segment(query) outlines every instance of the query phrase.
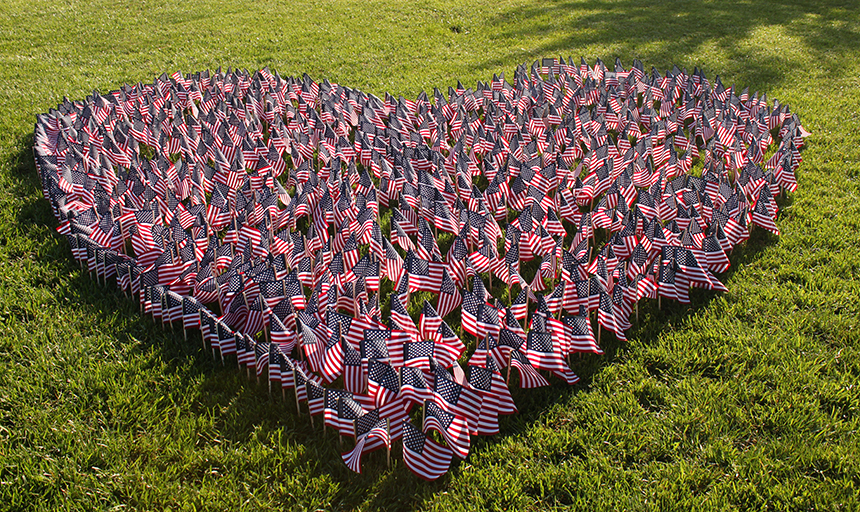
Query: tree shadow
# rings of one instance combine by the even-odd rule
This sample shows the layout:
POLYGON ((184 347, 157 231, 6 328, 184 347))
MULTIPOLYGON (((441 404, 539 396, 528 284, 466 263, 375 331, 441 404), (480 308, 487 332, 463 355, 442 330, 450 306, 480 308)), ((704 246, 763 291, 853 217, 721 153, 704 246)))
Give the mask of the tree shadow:
POLYGON ((525 5, 503 11, 489 20, 489 38, 503 48, 517 48, 537 39, 536 45, 483 61, 477 67, 490 73, 519 62, 556 56, 592 59, 602 56, 610 70, 617 55, 628 69, 633 59, 639 59, 649 68, 653 66, 660 70, 670 69, 674 65, 681 67, 703 66, 702 54, 719 63, 719 69, 705 69, 710 79, 715 72, 730 77, 738 86, 767 91, 779 84, 794 70, 815 66, 825 68, 830 73, 840 73, 841 61, 857 50, 860 37, 845 20, 856 10, 853 3, 848 1, 823 3, 807 0, 760 3, 743 0, 710 1, 688 0, 667 0, 643 3, 632 0, 531 1, 525 5), (779 28, 802 43, 804 54, 784 53, 777 55, 749 47, 747 39, 759 29, 779 28), (603 55, 588 55, 593 50, 610 51, 603 55), (807 53, 815 58, 810 63, 807 53))

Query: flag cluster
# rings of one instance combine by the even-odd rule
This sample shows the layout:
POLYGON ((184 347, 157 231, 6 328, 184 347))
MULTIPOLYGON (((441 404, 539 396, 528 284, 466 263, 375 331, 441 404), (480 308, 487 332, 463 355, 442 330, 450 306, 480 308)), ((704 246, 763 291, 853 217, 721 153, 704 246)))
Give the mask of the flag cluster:
POLYGON ((275 386, 294 391, 297 406, 357 443, 343 458, 350 469, 361 471, 361 455, 402 438, 405 465, 424 479, 444 475, 454 456, 466 458, 472 436, 498 433, 498 416, 517 412, 508 387, 513 367, 521 388, 546 386, 550 374, 572 385, 578 380, 568 363, 570 353, 600 353, 599 331, 606 328, 622 339, 638 299, 665 297, 688 303, 690 286, 725 290, 715 275, 729 268, 728 251, 748 237, 751 224, 778 234, 776 195, 796 188, 795 174, 806 132, 786 106, 706 79, 699 70, 646 73, 638 61, 629 69, 549 59, 516 70, 512 82, 496 75, 491 82, 419 95, 415 100, 373 95, 309 77, 283 78, 267 70, 163 75, 152 82, 63 103, 37 119, 34 150, 45 193, 76 258, 100 279, 113 279, 156 319, 201 330, 205 344, 275 386), (409 311, 416 292, 429 292, 436 302, 423 301, 417 323, 409 311), (447 322, 459 308, 461 329, 447 322))

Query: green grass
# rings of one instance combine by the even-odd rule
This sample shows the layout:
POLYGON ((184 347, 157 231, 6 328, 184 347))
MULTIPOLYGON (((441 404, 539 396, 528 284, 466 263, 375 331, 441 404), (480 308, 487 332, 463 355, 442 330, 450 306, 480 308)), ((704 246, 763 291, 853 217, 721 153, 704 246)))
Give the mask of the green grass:
POLYGON ((250 510, 341 509, 510 510, 533 509, 860 509, 860 335, 860 203, 860 13, 855 2, 694 0, 481 1, 458 7, 451 2, 199 0, 169 2, 5 0, 0 8, 0 509, 185 509, 250 510), (382 453, 368 455, 364 475, 353 475, 340 461, 336 436, 311 428, 308 418, 228 364, 214 361, 196 333, 185 342, 181 333, 161 330, 113 287, 95 284, 76 266, 42 195, 31 155, 34 116, 61 102, 172 72, 231 66, 256 69, 267 65, 285 75, 304 73, 372 92, 415 97, 420 90, 485 80, 502 71, 510 77, 517 64, 556 55, 631 62, 635 57, 663 72, 674 64, 762 92, 791 106, 809 131, 797 192, 781 202, 779 239, 756 229, 751 240, 732 254, 733 269, 722 277, 731 291, 722 295, 694 293, 692 306, 646 304, 626 343, 604 338, 607 355, 574 361, 583 384, 514 393, 521 414, 502 419, 502 435, 476 441, 469 457, 438 482, 425 484, 398 462, 387 468, 382 453))

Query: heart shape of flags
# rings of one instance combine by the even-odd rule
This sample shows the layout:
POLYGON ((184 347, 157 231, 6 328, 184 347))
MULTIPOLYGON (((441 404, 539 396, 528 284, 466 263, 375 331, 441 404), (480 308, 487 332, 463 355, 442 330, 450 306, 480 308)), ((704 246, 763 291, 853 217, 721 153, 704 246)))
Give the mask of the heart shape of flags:
POLYGON ((101 281, 111 279, 157 321, 200 330, 204 345, 294 396, 298 409, 357 442, 342 458, 351 469, 360 473, 362 455, 402 439, 404 464, 424 479, 436 479, 447 471, 454 457, 467 458, 471 436, 499 433, 498 417, 517 412, 508 385, 531 388, 549 385, 548 377, 573 384, 579 380, 569 363, 571 353, 598 353, 603 329, 624 340, 634 306, 642 299, 689 301, 689 287, 726 290, 715 275, 727 271, 731 248, 748 238, 752 224, 777 234, 778 194, 797 189, 795 176, 807 132, 787 106, 706 79, 700 70, 648 74, 637 60, 630 69, 553 58, 518 67, 510 83, 502 74, 469 90, 460 85, 410 99, 377 96, 307 76, 284 78, 268 70, 163 75, 152 81, 64 103, 36 120, 34 152, 44 191, 77 260, 101 281))

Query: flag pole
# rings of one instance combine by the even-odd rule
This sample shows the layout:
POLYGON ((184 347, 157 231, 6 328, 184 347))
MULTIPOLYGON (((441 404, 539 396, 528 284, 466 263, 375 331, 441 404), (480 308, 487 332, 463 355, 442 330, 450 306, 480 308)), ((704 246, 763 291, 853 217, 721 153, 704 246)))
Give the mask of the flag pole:
MULTIPOLYGON (((296 370, 294 365, 292 369, 293 375, 293 380, 294 386, 295 396, 297 411, 297 415, 301 415, 300 401, 298 393, 298 382, 296 376, 296 370)), ((283 393, 283 387, 282 390, 283 393)))
MULTIPOLYGON (((386 430, 389 440, 387 444, 387 467, 391 467, 391 454, 390 431, 390 419, 385 417, 386 423, 386 430)), ((357 435, 356 440, 357 442, 357 435)), ((423 429, 423 424, 422 427, 423 429)))
MULTIPOLYGON (((100 280, 99 267, 99 261, 98 263, 99 256, 99 252, 101 251, 95 250, 94 249, 95 256, 96 272, 95 270, 97 284, 101 284, 100 280)), ((105 285, 106 285, 106 275, 101 279, 103 280, 105 285)))
MULTIPOLYGON (((161 323, 162 331, 166 330, 165 325, 165 314, 164 307, 166 300, 166 292, 164 292, 161 297, 160 305, 161 307, 161 323)), ((154 308, 153 310, 153 316, 154 314, 154 308)))
POLYGON ((224 313, 222 305, 222 296, 220 284, 218 283, 217 276, 214 279, 214 280, 216 287, 216 291, 218 298, 218 302, 217 300, 219 311, 219 313, 223 316, 224 313))
MULTIPOLYGON (((237 346, 237 368, 240 372, 242 368, 242 363, 239 357, 238 348, 238 343, 237 346)), ((239 334, 242 335, 242 333, 239 334)))
POLYGON ((202 326, 203 322, 202 315, 202 309, 198 311, 198 322, 201 327, 201 338, 203 345, 204 351, 207 347, 206 346, 206 339, 202 332, 202 326))
MULTIPOLYGON (((343 442, 343 437, 338 423, 338 428, 336 428, 336 429, 338 436, 338 443, 339 447, 341 447, 343 442)), ((337 402, 338 406, 338 418, 340 415, 340 413, 342 405, 342 397, 339 397, 337 402)), ((324 425, 325 423, 325 417, 324 419, 324 425)))
MULTIPOLYGON (((80 240, 80 235, 81 234, 77 233, 74 235, 77 243, 78 250, 80 250, 81 241, 80 240)), ((84 267, 83 258, 78 258, 79 263, 82 271, 84 267)), ((71 223, 73 219, 71 211, 69 211, 68 215, 68 219, 69 223, 71 223)), ((73 255, 74 257, 74 252, 73 255)))

